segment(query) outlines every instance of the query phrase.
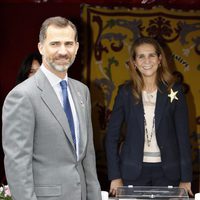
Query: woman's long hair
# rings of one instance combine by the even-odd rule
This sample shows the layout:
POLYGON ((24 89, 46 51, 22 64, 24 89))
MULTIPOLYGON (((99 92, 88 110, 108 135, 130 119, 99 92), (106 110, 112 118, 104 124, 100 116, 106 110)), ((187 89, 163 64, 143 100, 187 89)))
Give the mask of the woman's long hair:
POLYGON ((162 48, 158 42, 154 39, 150 37, 140 37, 142 38, 138 38, 133 44, 131 50, 131 56, 128 65, 131 73, 132 83, 132 88, 133 88, 132 92, 137 104, 141 100, 142 92, 142 91, 144 87, 144 81, 142 75, 134 64, 134 62, 136 58, 136 48, 144 44, 149 44, 153 46, 154 46, 155 49, 158 57, 161 55, 161 62, 157 70, 156 80, 156 84, 159 90, 159 86, 162 82, 166 87, 168 92, 170 90, 175 81, 174 77, 169 69, 165 54, 162 48))
POLYGON ((40 65, 41 65, 42 61, 42 58, 39 52, 37 51, 32 53, 31 53, 25 58, 24 59, 21 64, 18 74, 16 81, 16 84, 18 84, 22 82, 27 79, 30 73, 32 65, 33 60, 37 60, 40 65))

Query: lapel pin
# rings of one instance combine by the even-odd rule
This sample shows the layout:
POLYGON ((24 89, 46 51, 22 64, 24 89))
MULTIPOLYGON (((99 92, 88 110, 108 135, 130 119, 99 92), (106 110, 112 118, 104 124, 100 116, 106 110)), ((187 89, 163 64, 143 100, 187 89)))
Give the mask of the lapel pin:
POLYGON ((81 95, 79 91, 77 93, 80 98, 81 96, 81 95))
POLYGON ((80 102, 82 107, 84 107, 84 104, 82 100, 80 102))
POLYGON ((176 91, 174 92, 172 88, 169 95, 168 93, 168 97, 170 97, 170 102, 172 103, 174 99, 178 100, 178 99, 176 95, 177 95, 178 91, 176 91))
MULTIPOLYGON (((84 102, 80 99, 81 106, 84 107, 84 102)), ((77 93, 80 98, 81 96, 81 95, 79 91, 77 93)))

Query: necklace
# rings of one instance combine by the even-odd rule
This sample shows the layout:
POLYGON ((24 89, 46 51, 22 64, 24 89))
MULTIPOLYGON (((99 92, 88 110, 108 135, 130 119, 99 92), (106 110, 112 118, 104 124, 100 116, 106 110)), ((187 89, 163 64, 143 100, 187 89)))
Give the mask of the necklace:
POLYGON ((150 93, 146 92, 146 94, 148 101, 152 103, 152 100, 154 96, 153 93, 150 93))
POLYGON ((157 89, 156 91, 149 93, 151 92, 143 91, 143 97, 144 99, 143 100, 145 104, 145 105, 150 106, 155 106, 156 97, 157 93, 157 89))
POLYGON ((144 115, 144 119, 145 133, 147 141, 148 148, 149 147, 150 147, 152 139, 153 134, 155 130, 155 116, 153 117, 153 121, 151 133, 150 134, 148 133, 147 124, 145 116, 144 115))

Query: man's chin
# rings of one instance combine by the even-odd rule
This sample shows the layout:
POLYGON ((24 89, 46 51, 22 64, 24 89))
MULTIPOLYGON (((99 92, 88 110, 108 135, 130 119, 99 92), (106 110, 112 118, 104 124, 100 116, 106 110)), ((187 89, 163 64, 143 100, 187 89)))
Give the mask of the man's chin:
POLYGON ((65 66, 61 65, 63 66, 57 65, 55 65, 54 68, 56 71, 61 72, 66 72, 68 70, 69 66, 65 66))

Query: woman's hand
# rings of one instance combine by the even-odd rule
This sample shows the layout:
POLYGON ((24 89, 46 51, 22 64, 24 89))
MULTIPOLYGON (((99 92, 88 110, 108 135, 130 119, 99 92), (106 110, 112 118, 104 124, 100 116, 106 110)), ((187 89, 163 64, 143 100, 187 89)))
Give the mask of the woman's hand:
POLYGON ((119 187, 123 186, 123 183, 122 179, 115 179, 113 180, 112 180, 110 185, 110 189, 109 193, 113 196, 116 196, 116 191, 118 186, 119 187))
POLYGON ((191 183, 189 182, 180 182, 179 186, 180 188, 184 188, 189 195, 193 197, 194 195, 191 189, 191 183))

